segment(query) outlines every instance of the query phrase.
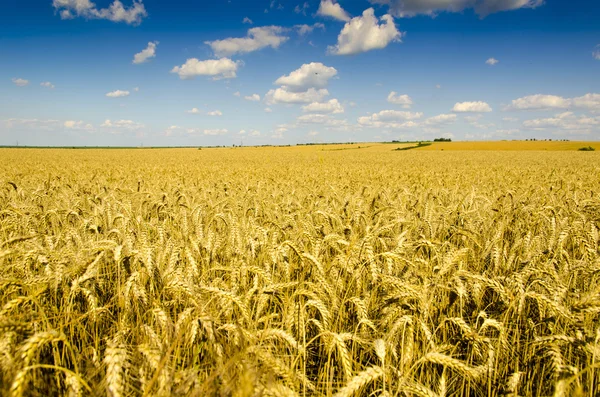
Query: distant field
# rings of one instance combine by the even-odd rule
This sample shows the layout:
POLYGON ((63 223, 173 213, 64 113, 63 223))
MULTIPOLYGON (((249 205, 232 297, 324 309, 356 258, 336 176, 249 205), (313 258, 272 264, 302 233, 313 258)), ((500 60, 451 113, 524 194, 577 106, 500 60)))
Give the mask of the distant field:
POLYGON ((404 151, 393 150, 415 144, 359 144, 266 148, 76 150, 52 149, 0 149, 0 396, 316 396, 320 397, 415 396, 599 396, 600 390, 600 153, 566 152, 595 143, 511 142, 457 143, 404 151))
MULTIPOLYGON (((295 145, 287 146, 273 146, 219 147, 199 147, 204 150, 225 150, 229 149, 242 150, 272 150, 277 148, 283 151, 297 151, 306 153, 324 151, 342 151, 351 150, 374 151, 386 151, 401 148, 411 148, 411 150, 428 151, 442 150, 447 151, 520 151, 576 151, 580 148, 590 146, 600 152, 600 142, 595 141, 587 142, 533 141, 485 141, 463 142, 433 142, 423 141, 423 146, 417 148, 418 142, 404 143, 375 142, 328 144, 295 145)), ((116 150, 193 150, 197 147, 174 148, 168 147, 131 148, 123 147, 87 147, 83 148, 69 147, 56 148, 36 147, 0 147, 0 150, 12 149, 45 150, 52 149, 75 150, 79 149, 92 150, 101 150, 105 149, 116 150)))
POLYGON ((494 150, 507 151, 505 150, 528 151, 576 151, 580 148, 590 146, 600 151, 600 142, 582 142, 538 141, 483 141, 481 142, 436 142, 429 146, 417 149, 420 150, 449 150, 483 150, 487 151, 494 150))

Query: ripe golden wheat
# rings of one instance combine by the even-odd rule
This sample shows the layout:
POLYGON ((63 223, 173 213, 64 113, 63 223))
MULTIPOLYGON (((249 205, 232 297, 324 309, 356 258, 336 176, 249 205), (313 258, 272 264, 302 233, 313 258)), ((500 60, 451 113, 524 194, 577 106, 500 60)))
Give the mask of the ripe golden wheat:
POLYGON ((383 145, 339 152, 312 148, 177 150, 0 150, 0 394, 16 396, 58 395, 159 396, 591 396, 600 394, 600 155, 593 153, 551 152, 395 152, 383 145))

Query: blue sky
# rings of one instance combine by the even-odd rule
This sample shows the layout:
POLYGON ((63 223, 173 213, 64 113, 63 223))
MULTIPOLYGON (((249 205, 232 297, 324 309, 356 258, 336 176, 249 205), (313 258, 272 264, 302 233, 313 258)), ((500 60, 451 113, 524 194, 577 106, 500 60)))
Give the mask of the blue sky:
POLYGON ((430 139, 447 136, 456 140, 543 139, 600 140, 600 2, 579 0, 261 0, 255 1, 63 0, 4 0, 0 20, 0 145, 45 145, 239 145, 430 139))

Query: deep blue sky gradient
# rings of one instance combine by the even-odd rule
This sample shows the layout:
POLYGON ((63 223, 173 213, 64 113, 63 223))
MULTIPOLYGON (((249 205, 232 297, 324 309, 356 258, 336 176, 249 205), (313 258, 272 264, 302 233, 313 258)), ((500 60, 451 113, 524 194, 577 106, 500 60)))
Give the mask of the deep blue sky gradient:
MULTIPOLYGON (((508 139, 539 137, 600 140, 600 125, 593 124, 582 134, 557 128, 533 129, 523 126, 526 120, 551 118, 567 110, 600 123, 600 108, 526 111, 505 110, 512 100, 529 95, 545 94, 571 98, 600 92, 600 62, 591 55, 600 41, 600 2, 549 0, 538 8, 500 12, 481 19, 471 11, 394 19, 399 30, 405 33, 401 43, 390 43, 386 48, 348 56, 327 55, 327 46, 334 45, 345 22, 315 16, 320 1, 310 0, 307 16, 293 12, 295 6, 305 1, 280 0, 283 9, 270 8, 270 1, 172 1, 144 0, 148 16, 137 26, 105 20, 61 19, 49 0, 3 0, 0 15, 0 144, 59 145, 186 145, 237 144, 243 138, 246 144, 283 144, 312 141, 421 139, 444 135, 459 139, 508 139), (347 130, 332 130, 320 124, 302 125, 295 122, 303 113, 300 106, 251 102, 233 95, 237 90, 244 96, 256 93, 262 97, 275 86, 274 81, 309 62, 319 62, 337 69, 338 75, 328 83, 329 99, 336 98, 344 105, 345 113, 331 116, 348 122, 347 130), (276 49, 268 48, 230 58, 243 61, 235 79, 214 80, 203 76, 184 81, 169 71, 192 57, 203 60, 216 58, 205 41, 244 36, 249 28, 272 25, 287 27, 324 22, 326 31, 317 29, 304 37, 289 32, 290 40, 276 49), (455 102, 484 101, 494 109, 476 120, 464 118, 476 114, 457 114, 456 122, 429 129, 422 126, 405 129, 368 128, 357 124, 357 118, 388 109, 406 110, 385 100, 391 91, 409 95, 414 103, 410 111, 424 113, 422 120, 441 114, 451 114, 455 102), (99 127, 106 120, 131 120, 144 126, 139 130, 110 132, 99 127), (164 135, 170 125, 188 129, 228 129, 225 135, 186 134, 164 135), (141 65, 132 64, 133 55, 141 51, 151 41, 159 41, 156 57, 141 65), (94 126, 90 131, 65 128, 64 123, 70 119, 94 126), (51 129, 40 131, 38 122, 24 123, 17 120, 55 120, 51 129), (191 115, 185 112, 195 107, 203 112, 220 110, 224 116, 191 115), (106 92, 128 89, 132 94, 125 98, 106 98, 106 92), (260 136, 250 137, 238 134, 240 130, 260 130, 260 136), (14 85, 12 78, 23 78, 30 82, 25 88, 14 85), (274 139, 275 130, 284 123, 287 131, 274 139), (491 56, 501 61, 493 67, 484 63, 491 56), (55 85, 54 90, 39 86, 46 80, 55 85), (253 20, 253 26, 241 22, 245 16, 253 20)), ((340 5, 354 17, 373 6, 378 17, 387 13, 387 7, 373 5, 365 0, 339 1, 340 5)), ((112 0, 97 0, 97 7, 107 7, 112 0)))

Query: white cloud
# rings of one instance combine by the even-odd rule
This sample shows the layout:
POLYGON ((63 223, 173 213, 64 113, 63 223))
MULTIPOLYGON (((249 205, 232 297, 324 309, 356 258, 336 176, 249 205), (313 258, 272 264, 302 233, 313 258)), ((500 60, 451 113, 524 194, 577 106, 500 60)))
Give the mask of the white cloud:
POLYGON ((443 87, 439 84, 438 84, 434 87, 437 89, 441 89, 443 87))
POLYGON ((256 102, 260 101, 261 98, 260 95, 256 94, 253 94, 249 96, 246 96, 243 98, 249 101, 253 101, 256 102))
POLYGON ((337 99, 332 99, 327 102, 314 102, 310 104, 306 105, 302 107, 303 112, 308 113, 334 114, 344 113, 344 109, 337 99))
POLYGON ((319 136, 319 132, 317 131, 311 131, 306 135, 313 137, 317 136, 318 134, 319 136))
POLYGON ((301 14, 306 15, 306 12, 310 7, 308 2, 304 2, 302 5, 298 5, 294 8, 294 12, 298 14, 301 14))
POLYGON ((29 80, 24 79, 20 78, 13 78, 12 81, 16 86, 23 87, 28 85, 29 84, 29 80))
POLYGON ((503 117, 502 120, 508 122, 515 122, 519 121, 519 119, 514 117, 503 117))
POLYGON ((195 108, 191 108, 193 109, 187 111, 187 113, 192 114, 199 114, 202 112, 199 109, 194 107, 195 108))
POLYGON ((272 138, 277 139, 282 139, 283 137, 283 132, 285 132, 280 130, 280 129, 276 129, 271 136, 272 138))
POLYGON ((464 116, 464 120, 470 123, 475 123, 479 121, 483 116, 482 114, 476 114, 474 115, 464 116))
POLYGON ((89 123, 86 123, 82 121, 66 120, 63 125, 66 129, 83 131, 87 131, 90 132, 94 130, 93 125, 89 123))
POLYGON ((560 96, 539 94, 527 96, 513 100, 510 105, 505 108, 505 110, 541 110, 564 109, 575 108, 588 109, 597 111, 600 110, 600 94, 594 93, 589 93, 579 97, 565 98, 560 96))
POLYGON ((428 125, 436 125, 447 124, 455 122, 457 119, 457 115, 455 114, 439 114, 441 115, 434 116, 429 118, 425 120, 425 124, 428 125))
POLYGON ((398 95, 395 91, 391 91, 387 98, 387 102, 395 104, 400 105, 407 109, 410 108, 413 103, 412 99, 407 95, 398 95))
POLYGON ((264 109, 264 112, 268 113, 272 113, 274 111, 270 108, 268 107, 264 109))
POLYGON ((327 130, 332 130, 349 129, 350 126, 347 120, 336 119, 329 115, 325 114, 307 114, 298 117, 296 121, 300 124, 321 124, 327 126, 327 130))
POLYGON ((191 79, 197 76, 212 76, 214 80, 223 79, 228 79, 237 77, 237 68, 243 64, 239 61, 235 62, 228 58, 214 59, 200 61, 194 57, 186 61, 186 63, 181 66, 177 66, 172 69, 170 73, 177 73, 181 79, 191 79))
POLYGON ((325 30, 325 25, 321 23, 316 23, 312 25, 303 24, 301 25, 295 25, 294 27, 297 31, 300 36, 303 36, 307 34, 311 33, 317 28, 324 30, 325 30))
POLYGON ((512 101, 506 110, 530 110, 553 109, 567 109, 570 105, 570 101, 562 97, 553 95, 547 95, 537 94, 516 99, 512 101))
POLYGON ((240 130, 238 134, 241 135, 245 135, 247 132, 248 131, 241 129, 243 130, 240 130))
POLYGON ((215 54, 220 57, 225 57, 233 55, 253 52, 267 47, 271 47, 275 49, 287 41, 289 37, 281 35, 287 30, 279 26, 266 26, 264 27, 258 27, 249 29, 246 37, 238 38, 229 38, 222 40, 210 41, 204 42, 210 46, 215 54))
POLYGON ((205 129, 204 131, 203 129, 203 134, 206 135, 214 136, 219 135, 224 135, 228 133, 228 130, 226 129, 205 129))
POLYGON ((305 91, 309 88, 323 88, 327 86, 329 80, 337 75, 337 70, 332 67, 328 67, 321 63, 312 62, 308 64, 304 64, 298 69, 287 75, 282 76, 275 81, 275 84, 287 87, 287 90, 294 92, 298 92, 305 91))
POLYGON ((144 17, 146 17, 147 13, 142 1, 133 0, 132 6, 126 9, 121 1, 115 0, 108 8, 98 9, 95 4, 89 0, 53 0, 53 6, 60 14, 62 19, 71 19, 77 17, 82 17, 88 19, 104 19, 116 22, 124 22, 133 25, 139 25, 144 17))
POLYGON ((241 97, 241 93, 238 91, 234 92, 233 95, 237 97, 241 97))
POLYGON ((131 120, 120 120, 112 121, 108 118, 100 127, 107 129, 109 133, 116 134, 120 134, 124 132, 136 132, 145 127, 142 123, 135 122, 131 120))
POLYGON ((279 103, 290 104, 303 104, 322 101, 323 98, 329 95, 328 89, 320 89, 310 88, 303 92, 291 92, 285 87, 281 87, 276 89, 268 91, 265 97, 267 104, 275 104, 279 103))
POLYGON ((181 127, 176 125, 173 125, 169 127, 163 132, 163 135, 167 136, 171 136, 176 135, 179 130, 181 130, 181 127))
POLYGON ((346 23, 339 35, 337 45, 328 47, 328 52, 337 55, 348 55, 355 54, 372 50, 385 48, 389 43, 401 41, 402 34, 396 27, 393 18, 389 15, 385 15, 381 17, 382 24, 379 24, 378 18, 374 14, 373 7, 363 11, 363 15, 353 18, 346 23))
POLYGON ((522 125, 527 129, 538 130, 552 130, 556 134, 573 134, 577 135, 582 134, 588 134, 593 131, 597 131, 600 125, 600 117, 589 117, 585 115, 576 115, 572 112, 569 111, 557 114, 553 117, 549 118, 533 119, 524 121, 522 125))
POLYGON ((600 45, 598 45, 594 51, 592 53, 593 58, 597 60, 600 60, 600 45))
POLYGON ((253 23, 253 22, 250 18, 246 17, 245 16, 242 22, 244 24, 248 24, 252 25, 253 23))
POLYGON ((40 86, 45 87, 50 89, 54 89, 56 87, 50 82, 44 82, 40 83, 40 86))
POLYGON ((516 10, 522 8, 535 8, 544 4, 544 0, 370 0, 371 3, 385 5, 389 6, 390 13, 397 17, 412 17, 420 14, 434 16, 441 12, 460 12, 466 9, 472 8, 480 17, 484 17, 490 14, 502 11, 516 10))
POLYGON ((485 102, 479 101, 474 102, 466 102, 456 103, 453 108, 453 112, 462 112, 483 113, 492 111, 490 105, 485 102))
POLYGON ((256 130, 251 130, 249 134, 249 136, 256 137, 262 136, 261 135, 260 131, 256 130))
POLYGON ((576 108, 588 109, 596 111, 600 110, 600 94, 593 93, 589 93, 580 97, 576 97, 571 99, 572 106, 576 108))
POLYGON ((107 97, 113 98, 126 97, 130 95, 130 92, 125 90, 116 90, 106 94, 107 97))
POLYGON ((48 119, 44 120, 36 119, 19 119, 11 118, 13 119, 2 120, 5 124, 6 128, 17 128, 24 127, 29 129, 49 131, 55 131, 59 129, 64 126, 64 123, 58 120, 48 119))
POLYGON ((487 59, 485 63, 491 66, 493 66, 500 62, 496 59, 492 57, 488 59, 487 59))
POLYGON ((323 98, 329 95, 328 90, 324 88, 330 79, 337 75, 337 70, 332 67, 328 67, 320 63, 312 63, 303 65, 298 69, 287 75, 282 76, 274 82, 281 87, 269 91, 264 97, 268 105, 279 103, 296 104, 306 104, 314 102, 321 102, 323 98))
POLYGON ((207 115, 210 116, 222 116, 223 114, 220 110, 217 110, 213 111, 207 112, 207 115))
POLYGON ((156 56, 156 48, 159 43, 158 41, 153 41, 155 42, 149 42, 146 48, 140 52, 134 55, 133 64, 140 64, 146 62, 148 59, 153 58, 156 56))
POLYGON ((140 88, 138 87, 134 87, 133 90, 135 92, 139 92, 140 90, 140 88))
POLYGON ((321 0, 318 11, 317 10, 317 15, 321 16, 334 18, 334 19, 346 22, 350 21, 350 16, 338 3, 334 3, 333 0, 321 0))
POLYGON ((298 117, 296 122, 303 124, 325 124, 331 121, 331 120, 335 120, 337 119, 332 119, 330 116, 322 114, 307 114, 298 117))
POLYGON ((411 128, 419 125, 414 120, 420 119, 423 115, 423 113, 419 112, 399 111, 393 110, 385 110, 372 114, 369 116, 358 117, 358 124, 368 127, 400 129, 403 128, 411 128))
POLYGON ((387 121, 408 120, 412 120, 419 119, 423 116, 422 112, 399 111, 395 110, 384 110, 366 117, 361 117, 361 119, 368 119, 376 121, 387 121))

